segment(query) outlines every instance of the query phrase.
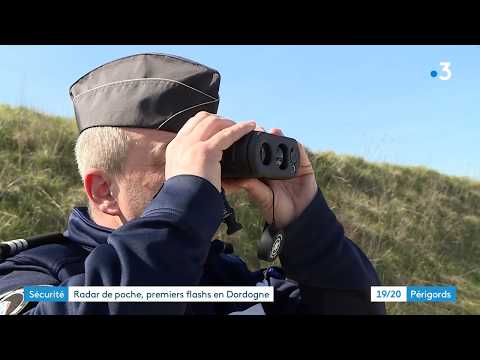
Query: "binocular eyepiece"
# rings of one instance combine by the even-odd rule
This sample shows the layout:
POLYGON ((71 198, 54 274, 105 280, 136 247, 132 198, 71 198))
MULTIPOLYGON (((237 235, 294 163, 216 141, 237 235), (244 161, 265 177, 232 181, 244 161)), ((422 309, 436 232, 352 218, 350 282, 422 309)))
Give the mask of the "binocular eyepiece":
POLYGON ((299 158, 299 151, 297 141, 291 138, 269 134, 265 132, 253 131, 240 139, 229 148, 224 151, 221 163, 222 169, 222 178, 254 178, 277 179, 288 179, 294 177, 297 173, 299 158))

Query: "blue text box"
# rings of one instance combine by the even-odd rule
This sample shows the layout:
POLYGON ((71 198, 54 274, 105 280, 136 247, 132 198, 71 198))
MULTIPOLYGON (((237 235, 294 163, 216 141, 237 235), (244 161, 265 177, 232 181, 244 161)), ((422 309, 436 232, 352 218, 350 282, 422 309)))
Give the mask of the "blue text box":
POLYGON ((24 301, 41 302, 68 302, 68 287, 42 286, 32 286, 30 287, 24 287, 24 301))
POLYGON ((407 286, 407 302, 456 302, 457 296, 455 287, 447 286, 407 286))

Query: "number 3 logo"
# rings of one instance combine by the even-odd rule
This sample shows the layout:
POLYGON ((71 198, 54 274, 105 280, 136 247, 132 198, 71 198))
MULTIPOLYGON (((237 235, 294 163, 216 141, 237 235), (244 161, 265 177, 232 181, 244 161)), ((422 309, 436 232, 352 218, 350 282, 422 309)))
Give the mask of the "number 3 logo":
POLYGON ((447 74, 445 75, 444 75, 437 77, 441 80, 448 80, 452 77, 452 73, 450 69, 451 62, 440 62, 440 64, 442 67, 442 69, 441 70, 447 74))

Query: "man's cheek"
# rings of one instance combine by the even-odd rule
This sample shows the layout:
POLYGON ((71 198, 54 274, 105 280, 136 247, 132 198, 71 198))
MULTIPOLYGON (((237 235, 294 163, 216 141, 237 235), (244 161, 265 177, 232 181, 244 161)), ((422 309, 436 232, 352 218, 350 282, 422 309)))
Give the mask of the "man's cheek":
POLYGON ((151 174, 146 174, 143 178, 141 183, 143 188, 147 191, 152 194, 152 196, 156 194, 159 190, 164 181, 164 176, 156 173, 149 173, 151 174))
POLYGON ((150 204, 151 200, 147 191, 146 190, 138 186, 136 187, 132 187, 129 192, 126 207, 127 212, 129 216, 129 220, 131 220, 140 217, 143 213, 146 207, 150 204))

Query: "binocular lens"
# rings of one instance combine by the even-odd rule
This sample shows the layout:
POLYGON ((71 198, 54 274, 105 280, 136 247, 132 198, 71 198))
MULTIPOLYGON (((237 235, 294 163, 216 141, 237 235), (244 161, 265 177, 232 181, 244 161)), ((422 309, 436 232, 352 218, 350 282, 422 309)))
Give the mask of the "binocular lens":
MULTIPOLYGON (((281 169, 286 169, 288 162, 288 148, 284 144, 280 144, 276 149, 275 153, 274 164, 281 169)), ((260 154, 261 162, 265 165, 269 165, 272 160, 272 153, 270 145, 267 143, 263 143, 260 150, 260 154)))
POLYGON ((271 150, 269 144, 265 143, 263 143, 261 147, 260 154, 261 160, 264 165, 269 165, 269 164, 271 160, 271 150))
POLYGON ((279 167, 279 168, 283 170, 287 168, 289 160, 288 151, 288 149, 286 145, 282 144, 280 144, 277 150, 277 164, 279 167))
POLYGON ((284 161, 284 155, 285 155, 283 150, 282 147, 278 146, 276 152, 275 165, 279 167, 281 167, 284 161))

